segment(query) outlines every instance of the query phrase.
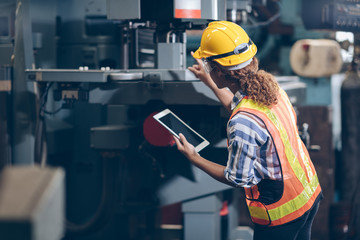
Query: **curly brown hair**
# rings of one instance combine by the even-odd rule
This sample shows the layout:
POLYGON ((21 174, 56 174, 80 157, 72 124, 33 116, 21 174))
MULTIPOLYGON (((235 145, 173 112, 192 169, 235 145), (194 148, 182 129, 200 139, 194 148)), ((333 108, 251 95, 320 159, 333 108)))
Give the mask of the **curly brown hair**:
POLYGON ((226 78, 230 80, 239 82, 240 90, 244 92, 249 98, 260 104, 265 106, 270 107, 277 104, 277 100, 279 92, 279 86, 273 75, 263 70, 258 70, 258 61, 255 56, 252 61, 249 65, 244 68, 237 70, 229 71, 221 68, 222 73, 224 74, 226 78))

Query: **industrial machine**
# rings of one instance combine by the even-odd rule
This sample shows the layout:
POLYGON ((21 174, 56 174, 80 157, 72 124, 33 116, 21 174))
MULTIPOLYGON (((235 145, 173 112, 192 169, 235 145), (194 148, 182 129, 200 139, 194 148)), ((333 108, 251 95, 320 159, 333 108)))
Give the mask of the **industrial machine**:
MULTIPOLYGON (((199 43, 201 30, 212 20, 229 20, 255 27, 264 26, 278 19, 280 10, 277 1, 225 0, 210 1, 204 0, 121 0, 54 0, 48 1, 10 0, 7 9, 13 13, 17 7, 16 22, 12 15, 0 16, 3 29, 11 29, 11 19, 16 29, 14 48, 13 102, 23 110, 12 114, 13 124, 12 156, 14 164, 36 164, 62 166, 66 173, 66 203, 67 233, 64 239, 161 239, 157 230, 162 223, 159 219, 162 207, 181 203, 183 218, 183 239, 220 239, 224 234, 232 240, 242 234, 251 237, 251 231, 236 229, 238 224, 236 202, 237 193, 233 196, 227 227, 221 228, 219 212, 223 201, 222 193, 229 190, 229 186, 217 182, 190 164, 174 147, 171 141, 159 141, 162 136, 155 133, 151 120, 153 113, 169 108, 210 141, 211 145, 200 153, 205 157, 225 165, 227 156, 225 127, 229 117, 213 93, 186 69, 192 62, 189 52, 199 43), (255 10, 262 15, 254 14, 255 10)), ((306 86, 296 77, 277 76, 278 81, 287 92, 294 105, 300 105, 304 100, 306 86)), ((10 31, 4 31, 0 37, 5 35, 10 31)))
POLYGON ((360 24, 359 20, 360 12, 359 7, 360 1, 356 0, 322 0, 314 2, 306 0, 302 1, 302 13, 304 21, 304 25, 309 29, 323 29, 344 31, 353 32, 360 32, 360 24), (309 4, 311 4, 312 8, 308 8, 309 4))

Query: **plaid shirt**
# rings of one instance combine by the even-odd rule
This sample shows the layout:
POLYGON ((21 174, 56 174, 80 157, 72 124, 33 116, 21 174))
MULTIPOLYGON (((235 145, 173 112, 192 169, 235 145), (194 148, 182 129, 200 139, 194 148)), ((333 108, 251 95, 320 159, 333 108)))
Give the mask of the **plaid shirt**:
MULTIPOLYGON (((280 164, 272 138, 265 125, 261 119, 253 114, 243 112, 239 112, 228 121, 227 128, 227 135, 229 143, 228 150, 229 154, 226 168, 225 169, 224 174, 227 180, 237 186, 242 187, 251 187, 258 184, 263 179, 277 180, 281 181, 282 177, 280 164)), ((231 110, 235 108, 245 95, 240 92, 237 92, 234 97, 231 104, 231 110)))

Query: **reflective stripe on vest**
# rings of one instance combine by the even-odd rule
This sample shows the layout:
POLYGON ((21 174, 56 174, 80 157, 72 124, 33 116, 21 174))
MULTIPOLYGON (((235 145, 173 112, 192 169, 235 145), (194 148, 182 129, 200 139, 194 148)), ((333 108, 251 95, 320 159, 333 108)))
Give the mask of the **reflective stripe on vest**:
POLYGON ((254 223, 266 225, 279 225, 293 220, 303 215, 306 211, 310 209, 321 190, 314 167, 309 157, 308 153, 297 132, 296 121, 296 116, 285 92, 280 89, 281 95, 278 104, 271 109, 256 104, 253 100, 244 98, 233 111, 231 118, 239 111, 244 111, 258 116, 265 124, 274 142, 275 148, 278 154, 283 173, 284 191, 282 198, 277 202, 272 204, 266 205, 258 201, 259 193, 256 186, 251 188, 244 188, 248 199, 247 202, 251 217, 254 223))

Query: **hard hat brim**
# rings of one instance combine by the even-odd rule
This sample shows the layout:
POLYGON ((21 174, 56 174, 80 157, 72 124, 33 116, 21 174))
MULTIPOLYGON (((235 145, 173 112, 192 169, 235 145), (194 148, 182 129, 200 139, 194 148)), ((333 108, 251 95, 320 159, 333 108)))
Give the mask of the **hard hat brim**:
MULTIPOLYGON (((212 60, 218 62, 220 65, 225 66, 231 66, 240 64, 244 62, 245 61, 241 61, 242 59, 246 59, 246 61, 253 58, 256 54, 257 52, 257 48, 255 44, 252 44, 247 52, 243 53, 241 53, 242 58, 238 58, 240 57, 237 55, 232 55, 228 57, 212 60)), ((192 56, 196 59, 208 58, 207 57, 211 56, 211 54, 208 54, 202 53, 201 47, 199 47, 192 56)))
POLYGON ((202 58, 201 53, 201 48, 199 47, 195 52, 193 55, 194 58, 197 59, 201 59, 202 58))

